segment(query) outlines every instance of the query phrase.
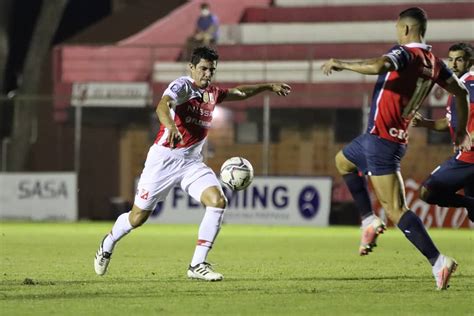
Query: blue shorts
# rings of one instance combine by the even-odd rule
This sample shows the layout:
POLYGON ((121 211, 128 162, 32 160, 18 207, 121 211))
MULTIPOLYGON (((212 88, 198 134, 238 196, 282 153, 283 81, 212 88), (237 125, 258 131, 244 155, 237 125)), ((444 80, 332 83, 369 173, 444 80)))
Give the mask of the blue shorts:
POLYGON ((372 175, 381 175, 392 174, 400 170, 400 162, 406 151, 406 145, 393 142, 368 133, 364 133, 353 140, 353 141, 343 148, 343 153, 346 158, 357 166, 358 169, 365 174, 372 175))
POLYGON ((453 156, 435 169, 422 185, 430 190, 444 192, 456 192, 464 187, 465 195, 474 196, 474 164, 465 162, 458 160, 453 156))

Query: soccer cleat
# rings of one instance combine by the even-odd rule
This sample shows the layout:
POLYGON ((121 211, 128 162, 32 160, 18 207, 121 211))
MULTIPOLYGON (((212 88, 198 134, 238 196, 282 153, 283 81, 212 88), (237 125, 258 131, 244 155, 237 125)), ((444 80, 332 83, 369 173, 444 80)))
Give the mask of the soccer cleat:
POLYGON ((436 263, 433 267, 433 274, 435 278, 438 291, 439 290, 446 290, 449 286, 449 282, 451 275, 455 272, 458 265, 456 261, 452 258, 442 255, 441 254, 436 263), (441 260, 440 264, 438 264, 438 260, 441 260))
POLYGON ((195 279, 199 279, 209 281, 220 281, 223 279, 223 275, 214 271, 212 268, 211 264, 207 263, 208 262, 203 262, 193 267, 189 266, 187 273, 188 278, 195 279))
POLYGON ((107 271, 108 266, 110 262, 112 253, 103 251, 103 239, 97 251, 94 261, 94 266, 96 274, 103 276, 107 271))
POLYGON ((359 249, 359 254, 362 256, 367 255, 372 252, 373 248, 377 246, 376 241, 379 234, 383 234, 386 229, 386 225, 380 218, 375 216, 375 217, 371 224, 364 228, 362 232, 361 241, 359 249))

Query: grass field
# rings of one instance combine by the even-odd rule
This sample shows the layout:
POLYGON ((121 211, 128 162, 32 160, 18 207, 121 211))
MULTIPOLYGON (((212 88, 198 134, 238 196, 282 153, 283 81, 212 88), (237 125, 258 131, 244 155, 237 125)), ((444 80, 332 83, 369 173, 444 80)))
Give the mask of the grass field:
POLYGON ((429 264, 411 245, 399 231, 392 229, 381 237, 378 248, 370 256, 361 258, 357 254, 359 231, 357 227, 333 228, 260 227, 256 226, 224 226, 209 261, 217 263, 216 270, 224 274, 224 281, 212 283, 186 279, 186 272, 194 247, 197 225, 146 225, 123 239, 117 247, 107 275, 102 277, 96 276, 93 270, 93 257, 100 240, 111 227, 111 223, 74 223, 70 224, 34 223, 4 223, 0 224, 1 279, 0 288, 0 315, 301 315, 473 315, 474 289, 474 232, 465 230, 431 230, 430 233, 442 251, 455 257, 460 265, 448 291, 436 291, 429 264))

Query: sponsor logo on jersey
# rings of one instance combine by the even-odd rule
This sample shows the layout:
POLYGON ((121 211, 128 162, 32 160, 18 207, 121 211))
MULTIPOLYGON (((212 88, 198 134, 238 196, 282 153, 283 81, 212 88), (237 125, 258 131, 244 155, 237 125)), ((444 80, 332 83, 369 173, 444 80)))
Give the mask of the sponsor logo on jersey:
POLYGON ((185 122, 189 124, 190 123, 200 126, 204 128, 210 128, 211 126, 211 122, 204 121, 193 117, 188 116, 185 118, 185 122))
POLYGON ((214 94, 212 93, 208 93, 210 92, 205 91, 203 95, 203 102, 213 104, 217 103, 215 101, 215 99, 214 94))
POLYGON ((172 92, 177 93, 178 93, 180 88, 178 84, 173 84, 170 89, 172 92))
POLYGON ((406 140, 408 137, 408 132, 402 129, 398 129, 393 127, 389 129, 389 132, 390 136, 397 138, 401 140, 406 140))
POLYGON ((187 109, 188 112, 190 112, 198 114, 200 116, 208 117, 212 117, 213 110, 204 109, 201 107, 188 104, 187 109))
POLYGON ((138 194, 140 198, 144 200, 148 200, 149 196, 149 191, 144 189, 139 189, 141 190, 137 190, 137 196, 138 194))

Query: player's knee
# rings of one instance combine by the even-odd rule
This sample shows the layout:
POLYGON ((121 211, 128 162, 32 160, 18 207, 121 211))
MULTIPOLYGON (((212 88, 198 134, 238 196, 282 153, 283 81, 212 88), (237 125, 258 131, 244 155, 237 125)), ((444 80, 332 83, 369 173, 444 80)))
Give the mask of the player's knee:
POLYGON ((347 159, 342 152, 343 151, 340 151, 336 154, 335 159, 335 164, 336 168, 340 174, 346 174, 352 172, 352 168, 353 169, 351 165, 347 159))
POLYGON ((227 207, 227 201, 226 197, 222 194, 216 194, 209 198, 208 202, 206 206, 224 209, 227 207))
POLYGON ((428 203, 429 203, 431 199, 430 198, 431 195, 429 190, 424 186, 421 186, 419 191, 419 195, 420 199, 428 203))
POLYGON ((397 225, 400 220, 400 219, 403 214, 403 212, 400 212, 386 211, 386 214, 390 221, 396 225, 397 225))
POLYGON ((381 203, 386 215, 395 225, 397 224, 404 213, 404 212, 408 210, 408 209, 402 206, 398 205, 388 205, 385 203, 381 203))
POLYGON ((130 224, 131 224, 133 228, 136 228, 142 226, 147 220, 151 212, 142 210, 134 206, 131 211, 129 217, 130 224))

